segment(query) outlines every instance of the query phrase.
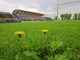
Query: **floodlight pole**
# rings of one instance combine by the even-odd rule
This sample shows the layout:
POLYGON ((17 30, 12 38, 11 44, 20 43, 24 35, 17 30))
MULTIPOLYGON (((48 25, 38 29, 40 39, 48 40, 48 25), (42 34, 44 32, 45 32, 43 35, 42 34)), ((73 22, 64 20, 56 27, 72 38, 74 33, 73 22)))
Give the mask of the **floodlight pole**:
POLYGON ((57 20, 59 20, 59 0, 57 0, 57 20))

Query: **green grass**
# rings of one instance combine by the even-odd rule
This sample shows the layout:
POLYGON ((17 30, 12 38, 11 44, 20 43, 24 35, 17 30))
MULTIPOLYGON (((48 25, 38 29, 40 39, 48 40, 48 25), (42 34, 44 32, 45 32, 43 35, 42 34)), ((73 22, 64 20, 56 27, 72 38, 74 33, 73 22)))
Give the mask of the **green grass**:
MULTIPOLYGON (((39 49, 39 48, 43 46, 43 35, 42 31, 43 29, 47 29, 49 30, 47 34, 47 37, 46 42, 48 43, 52 43, 56 45, 53 49, 58 45, 60 44, 56 42, 62 42, 61 48, 64 52, 61 54, 59 54, 63 56, 62 57, 65 57, 62 55, 65 55, 67 58, 63 60, 69 59, 67 60, 73 59, 71 60, 76 60, 80 59, 80 52, 79 54, 80 50, 80 21, 78 20, 76 21, 61 21, 45 22, 34 22, 18 23, 4 24, 0 24, 0 58, 3 60, 15 60, 15 56, 19 53, 20 49, 20 44, 19 46, 17 39, 18 41, 18 37, 14 34, 16 31, 23 31, 25 32, 25 36, 22 38, 26 45, 27 50, 31 51, 35 51, 39 49), (73 56, 68 58, 66 54, 68 54, 69 50, 68 53, 66 49, 68 49, 69 47, 72 51, 70 52, 72 55, 73 56), (78 49, 77 51, 75 50, 78 49), (56 43, 53 43, 54 42, 56 43), (73 51, 75 52, 72 52, 73 51)), ((59 59, 60 57, 56 55, 59 55, 57 52, 54 58, 56 60, 57 56, 59 59)))

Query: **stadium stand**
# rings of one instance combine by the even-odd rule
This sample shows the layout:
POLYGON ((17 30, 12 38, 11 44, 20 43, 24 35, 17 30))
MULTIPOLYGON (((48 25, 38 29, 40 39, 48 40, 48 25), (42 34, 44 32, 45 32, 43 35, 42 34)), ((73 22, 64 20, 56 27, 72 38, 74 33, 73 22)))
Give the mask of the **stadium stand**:
POLYGON ((25 21, 29 21, 38 20, 43 20, 42 16, 44 15, 44 14, 32 12, 23 10, 15 9, 12 14, 13 16, 19 20, 25 21))
POLYGON ((6 12, 0 12, 0 22, 12 22, 16 21, 16 20, 10 13, 6 12))
POLYGON ((11 15, 9 12, 0 12, 0 23, 7 22, 15 22, 28 21, 42 21, 46 19, 42 16, 45 14, 33 12, 23 10, 15 9, 12 13, 11 15))

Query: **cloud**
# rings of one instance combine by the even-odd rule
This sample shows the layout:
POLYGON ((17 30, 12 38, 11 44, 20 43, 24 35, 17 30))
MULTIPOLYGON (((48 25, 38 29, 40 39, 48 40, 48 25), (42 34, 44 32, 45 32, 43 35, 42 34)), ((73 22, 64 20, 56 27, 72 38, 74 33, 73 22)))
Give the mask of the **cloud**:
POLYGON ((51 9, 54 8, 53 5, 53 0, 1 0, 0 5, 0 11, 6 11, 10 12, 14 10, 15 9, 24 9, 22 10, 26 9, 24 10, 29 10, 37 12, 45 12, 45 13, 50 10, 51 12, 50 7, 51 9))
MULTIPOLYGON (((0 0, 0 11, 3 11, 3 12, 12 12, 13 10, 15 10, 15 9, 22 9, 23 10, 33 11, 33 12, 41 12, 41 13, 49 14, 49 15, 51 14, 53 16, 53 14, 55 13, 55 9, 54 9, 56 6, 57 5, 57 0, 0 0)), ((59 0, 59 3, 70 2, 70 1, 76 1, 76 0, 59 0)), ((63 10, 65 11, 66 10, 67 10, 66 7, 69 7, 69 6, 66 6, 66 7, 62 6, 60 8, 62 8, 62 12, 63 10), (65 9, 65 10, 64 9, 65 9)), ((67 8, 70 9, 70 8, 67 8)), ((74 10, 74 9, 73 10, 74 10)))
POLYGON ((13 10, 14 9, 18 7, 20 7, 6 2, 5 0, 1 0, 0 5, 0 11, 7 12, 12 12, 13 10))

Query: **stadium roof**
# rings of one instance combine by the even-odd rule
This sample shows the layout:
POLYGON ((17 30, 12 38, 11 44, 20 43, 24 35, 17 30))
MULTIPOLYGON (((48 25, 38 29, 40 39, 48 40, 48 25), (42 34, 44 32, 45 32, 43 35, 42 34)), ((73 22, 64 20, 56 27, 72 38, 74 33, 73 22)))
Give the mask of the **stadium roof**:
POLYGON ((16 9, 12 12, 17 11, 27 12, 32 13, 40 15, 43 15, 41 16, 45 15, 45 14, 34 12, 24 10, 16 9))
POLYGON ((0 14, 9 14, 9 12, 0 12, 0 14))
POLYGON ((0 18, 15 18, 8 12, 0 12, 0 18))

